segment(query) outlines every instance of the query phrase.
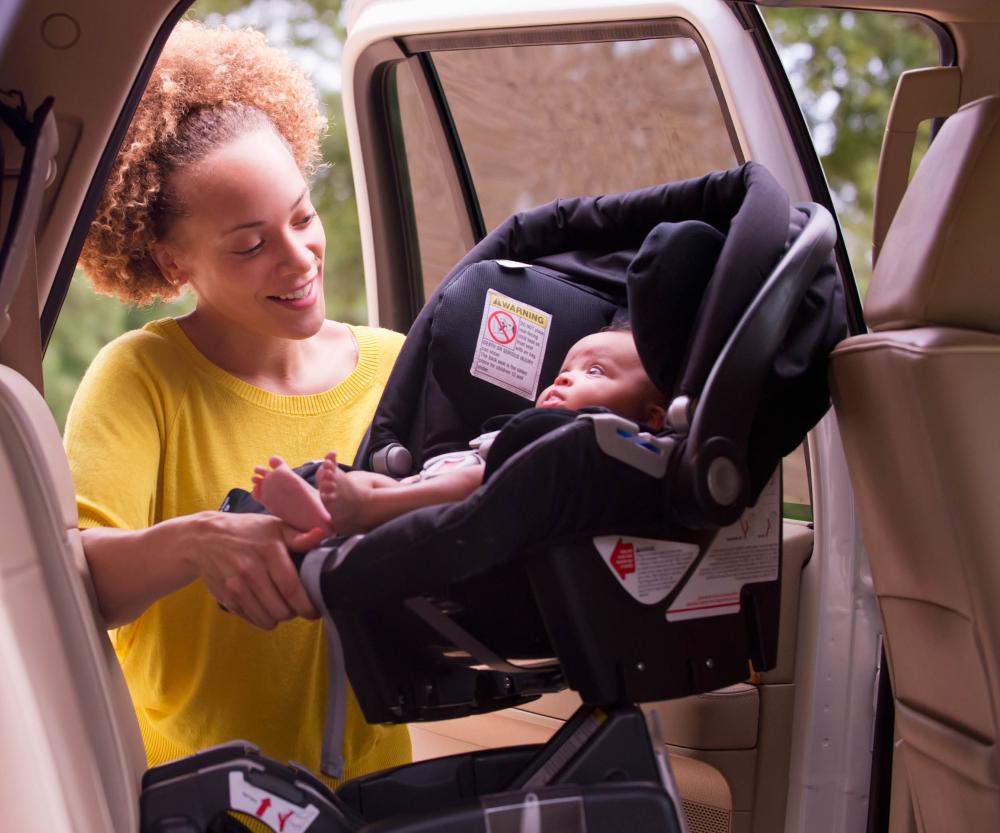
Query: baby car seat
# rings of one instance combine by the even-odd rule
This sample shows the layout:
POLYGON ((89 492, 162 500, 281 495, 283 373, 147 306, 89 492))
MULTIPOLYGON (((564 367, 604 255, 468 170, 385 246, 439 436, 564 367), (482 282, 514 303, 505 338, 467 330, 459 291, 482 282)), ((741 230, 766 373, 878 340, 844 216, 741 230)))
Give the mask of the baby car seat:
MULTIPOLYGON (((827 409, 826 356, 847 329, 841 291, 830 257, 836 231, 829 213, 815 204, 793 205, 765 168, 749 163, 705 177, 611 196, 556 201, 507 220, 469 252, 430 298, 409 333, 358 461, 397 476, 411 473, 433 454, 467 445, 490 416, 515 413, 492 443, 483 486, 464 501, 419 509, 361 535, 326 542, 303 560, 302 578, 328 625, 332 698, 342 693, 344 667, 369 722, 438 720, 504 708, 568 686, 579 692, 584 705, 543 747, 492 750, 414 764, 347 782, 333 796, 307 772, 266 759, 248 744, 236 743, 149 771, 143 786, 143 831, 200 830, 227 807, 284 808, 302 829, 346 831, 682 830, 661 744, 652 744, 638 704, 729 686, 775 664, 780 582, 780 462, 827 409), (643 366, 670 403, 667 429, 655 435, 611 413, 524 410, 553 379, 570 344, 610 323, 619 310, 628 310, 643 366)), ((342 702, 330 702, 324 768, 337 772, 342 702)), ((258 817, 279 830, 269 808, 258 817)))

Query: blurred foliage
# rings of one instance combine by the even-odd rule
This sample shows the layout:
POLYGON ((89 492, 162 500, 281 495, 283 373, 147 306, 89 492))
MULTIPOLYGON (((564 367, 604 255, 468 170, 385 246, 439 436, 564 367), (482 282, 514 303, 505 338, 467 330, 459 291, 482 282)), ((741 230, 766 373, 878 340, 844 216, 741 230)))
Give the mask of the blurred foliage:
MULTIPOLYGON (((871 239, 875 182, 881 145, 890 106, 899 75, 906 70, 940 64, 940 46, 934 33, 919 17, 872 12, 861 13, 830 10, 762 9, 762 14, 770 30, 807 121, 831 189, 860 291, 865 292, 871 275, 871 239)), ((926 147, 928 130, 918 137, 917 157, 926 147)))
MULTIPOLYGON (((874 182, 882 134, 896 80, 901 70, 938 63, 937 43, 930 31, 915 18, 867 13, 770 9, 763 12, 791 78, 821 156, 834 196, 859 282, 867 284, 874 182)), ((199 0, 189 15, 215 25, 252 26, 265 32, 273 45, 285 48, 314 76, 331 128, 322 148, 327 164, 317 173, 312 195, 327 232, 325 275, 328 315, 354 323, 366 320, 366 311, 357 212, 339 89, 339 56, 344 37, 341 0, 199 0)), ((76 275, 46 354, 44 368, 47 400, 61 426, 78 381, 98 348, 121 333, 165 315, 182 314, 193 306, 190 296, 172 305, 130 310, 115 300, 94 295, 84 277, 76 275)))
POLYGON ((159 303, 143 308, 130 307, 111 297, 96 294, 87 280, 78 270, 74 276, 43 362, 45 398, 61 430, 64 424, 66 413, 77 386, 90 362, 102 346, 124 332, 141 327, 149 321, 188 311, 194 305, 189 299, 168 305, 159 303))

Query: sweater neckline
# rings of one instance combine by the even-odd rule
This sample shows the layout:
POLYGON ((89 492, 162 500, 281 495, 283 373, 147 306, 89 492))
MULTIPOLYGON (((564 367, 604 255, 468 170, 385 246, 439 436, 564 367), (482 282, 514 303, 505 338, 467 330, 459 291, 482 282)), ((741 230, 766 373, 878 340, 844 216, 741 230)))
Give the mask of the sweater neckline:
POLYGON ((312 415, 326 412, 344 405, 357 397, 371 385, 379 369, 379 353, 376 348, 376 335, 370 328, 346 324, 357 346, 357 362, 351 373, 332 388, 314 394, 296 395, 279 394, 253 385, 235 376, 214 363, 201 353, 185 333, 175 318, 165 318, 146 325, 145 329, 158 332, 181 350, 194 368, 237 396, 259 407, 283 414, 312 415))

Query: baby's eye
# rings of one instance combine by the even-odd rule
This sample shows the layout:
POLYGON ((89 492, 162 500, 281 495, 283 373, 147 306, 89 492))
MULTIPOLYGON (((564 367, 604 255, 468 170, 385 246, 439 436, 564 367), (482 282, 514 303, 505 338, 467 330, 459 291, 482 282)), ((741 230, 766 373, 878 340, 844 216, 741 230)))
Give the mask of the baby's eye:
POLYGON ((587 368, 586 373, 588 375, 597 376, 604 375, 603 368, 599 365, 594 364, 587 368))

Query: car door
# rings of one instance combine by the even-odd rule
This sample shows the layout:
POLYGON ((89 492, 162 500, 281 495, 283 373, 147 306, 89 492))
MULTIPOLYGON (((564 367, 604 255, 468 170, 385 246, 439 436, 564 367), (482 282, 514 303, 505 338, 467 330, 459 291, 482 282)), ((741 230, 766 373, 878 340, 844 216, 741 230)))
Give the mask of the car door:
POLYGON ((0 252, 0 665, 4 669, 0 698, 0 828, 90 833, 139 829, 139 779, 145 767, 145 757, 126 687, 91 594, 77 524, 75 496, 59 432, 40 392, 42 345, 51 328, 43 325, 45 304, 61 267, 72 274, 89 194, 97 194, 100 160, 114 141, 114 128, 159 26, 171 14, 169 4, 148 4, 139 15, 123 15, 118 27, 108 27, 107 7, 34 2, 5 3, 0 13, 1 75, 3 79, 2 157, 4 162, 2 248, 0 252), (110 49, 104 38, 122 38, 128 49, 110 49))
MULTIPOLYGON (((767 166, 794 199, 832 204, 813 145, 755 8, 701 1, 600 5, 572 2, 485 2, 461 10, 448 3, 356 3, 351 7, 344 59, 345 103, 361 218, 369 301, 383 325, 404 329, 451 263, 507 215, 558 196, 614 192, 693 176, 753 159, 767 166)), ((804 830, 838 817, 846 829, 861 829, 867 809, 874 684, 878 662, 878 621, 854 524, 850 491, 834 419, 829 415, 813 432, 808 445, 816 521, 783 520, 782 620, 778 666, 724 691, 646 707, 659 718, 692 830, 804 830), (832 642, 849 647, 836 652, 820 650, 832 642)), ((422 757, 545 738, 574 710, 576 695, 565 693, 499 714, 410 727, 416 751, 422 757)), ((804 458, 793 455, 785 464, 785 504, 809 504, 804 458)), ((849 267, 841 249, 840 265, 849 283, 849 267)))

